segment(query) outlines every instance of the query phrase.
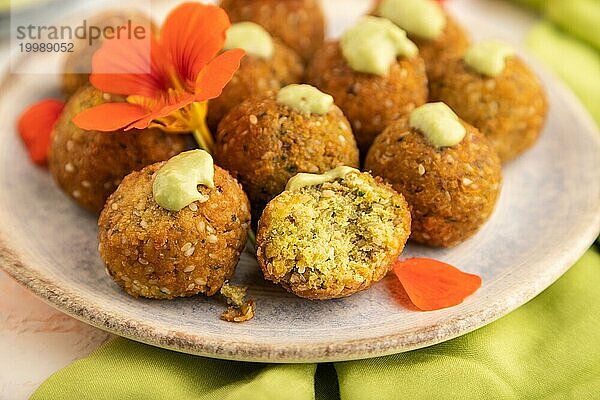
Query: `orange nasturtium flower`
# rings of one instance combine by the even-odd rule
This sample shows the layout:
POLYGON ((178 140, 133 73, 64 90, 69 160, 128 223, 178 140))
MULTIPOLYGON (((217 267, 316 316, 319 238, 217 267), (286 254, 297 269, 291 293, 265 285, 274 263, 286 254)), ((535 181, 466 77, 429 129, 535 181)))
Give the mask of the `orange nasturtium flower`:
POLYGON ((206 124, 207 101, 218 97, 239 67, 244 51, 239 49, 222 52, 230 22, 224 10, 216 6, 193 3, 183 3, 168 15, 157 37, 150 37, 150 48, 148 61, 148 43, 125 37, 106 40, 98 51, 94 54, 90 79, 92 85, 103 92, 126 96, 127 102, 105 103, 86 110, 75 116, 73 122, 82 129, 108 132, 119 130, 141 129, 155 127, 171 133, 186 133, 193 132, 199 146, 210 152, 214 141, 206 124))

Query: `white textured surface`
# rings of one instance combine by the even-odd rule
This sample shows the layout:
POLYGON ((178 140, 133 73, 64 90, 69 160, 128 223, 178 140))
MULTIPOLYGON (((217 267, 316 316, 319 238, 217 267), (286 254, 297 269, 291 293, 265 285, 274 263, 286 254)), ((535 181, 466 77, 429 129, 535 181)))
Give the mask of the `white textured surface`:
POLYGON ((17 283, 5 273, 0 270, 0 400, 15 400, 27 398, 43 380, 59 369, 78 359, 87 355, 107 339, 110 334, 74 319, 49 306, 17 283))

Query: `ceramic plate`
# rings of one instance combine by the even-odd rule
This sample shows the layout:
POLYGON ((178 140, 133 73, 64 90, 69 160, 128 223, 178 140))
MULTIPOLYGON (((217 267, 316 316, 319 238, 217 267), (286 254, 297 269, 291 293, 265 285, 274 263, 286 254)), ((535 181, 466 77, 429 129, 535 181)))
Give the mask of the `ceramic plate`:
MULTIPOLYGON (((97 252, 97 230, 95 217, 81 210, 59 191, 46 171, 35 167, 29 161, 13 129, 16 116, 28 104, 40 98, 57 94, 58 80, 55 76, 10 76, 1 87, 0 120, 5 124, 0 136, 0 262, 5 270, 32 291, 62 311, 105 330, 139 341, 183 352, 226 359, 279 362, 327 361, 357 359, 411 350, 454 338, 491 322, 530 300, 562 275, 582 254, 598 234, 600 227, 600 134, 571 94, 552 78, 538 70, 546 86, 551 106, 548 123, 539 144, 521 158, 504 167, 505 185, 495 213, 478 235, 454 249, 439 250, 410 245, 404 255, 432 257, 448 262, 483 277, 483 288, 459 306, 434 312, 417 312, 396 299, 403 293, 395 277, 389 276, 369 290, 346 299, 318 302, 299 299, 264 281, 252 256, 244 253, 233 281, 249 286, 249 294, 257 303, 257 315, 252 321, 241 324, 225 323, 218 318, 224 306, 218 300, 199 297, 170 301, 136 300, 125 294, 106 274, 97 252)), ((510 24, 483 8, 464 7, 457 17, 468 21, 469 28, 480 33, 501 36, 510 30, 510 24)), ((328 1, 327 8, 334 32, 338 32, 368 6, 368 2, 328 1)), ((45 63, 49 71, 58 71, 60 61, 44 55, 22 59, 23 63, 45 63)))

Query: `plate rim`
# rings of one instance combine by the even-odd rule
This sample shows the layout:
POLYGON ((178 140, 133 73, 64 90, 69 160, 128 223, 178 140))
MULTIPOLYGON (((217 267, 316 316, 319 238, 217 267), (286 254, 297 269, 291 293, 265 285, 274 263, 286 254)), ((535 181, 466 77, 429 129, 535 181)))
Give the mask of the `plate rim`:
MULTIPOLYGON (((600 198, 597 205, 596 218, 590 218, 585 230, 569 240, 568 245, 560 244, 565 250, 555 262, 554 273, 538 279, 535 288, 522 284, 508 298, 487 307, 444 321, 444 334, 439 334, 435 324, 420 330, 359 339, 317 342, 309 345, 291 342, 279 345, 251 343, 240 340, 223 340, 192 335, 176 329, 164 329, 131 319, 124 315, 105 311, 97 305, 84 300, 76 293, 62 287, 50 278, 42 276, 34 267, 29 266, 17 252, 9 247, 5 232, 0 228, 0 267, 10 276, 48 304, 68 315, 105 331, 136 341, 183 353, 219 359, 252 362, 289 363, 305 363, 347 361, 390 355, 426 347, 450 340, 478 329, 512 312, 538 295, 563 275, 585 252, 594 242, 600 233, 600 198), (469 328, 464 328, 466 322, 469 328)), ((534 71, 542 77, 546 85, 551 85, 563 99, 576 119, 586 127, 585 132, 578 132, 600 148, 600 131, 575 94, 561 81, 537 62, 533 62, 534 71)), ((7 89, 16 84, 23 75, 6 73, 0 84, 0 93, 6 93, 7 89)), ((31 57, 23 57, 17 62, 25 62, 31 57)))

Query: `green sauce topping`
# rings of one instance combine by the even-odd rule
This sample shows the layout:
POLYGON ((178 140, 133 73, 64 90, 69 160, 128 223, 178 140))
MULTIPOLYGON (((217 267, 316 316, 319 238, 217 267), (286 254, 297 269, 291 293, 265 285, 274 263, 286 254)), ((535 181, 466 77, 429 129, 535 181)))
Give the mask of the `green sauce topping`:
POLYGON ((388 19, 411 34, 427 39, 433 40, 438 38, 442 33, 446 25, 446 17, 440 5, 435 0, 383 0, 378 7, 377 12, 380 16, 388 19))
POLYGON ((316 88, 310 85, 300 84, 292 84, 280 89, 277 95, 277 103, 286 105, 297 111, 302 113, 323 115, 329 112, 334 102, 333 97, 320 91, 316 88))
POLYGON ((239 22, 241 23, 232 24, 227 32, 227 36, 224 48, 230 50, 228 49, 240 48, 246 51, 246 53, 250 55, 267 59, 271 59, 274 51, 274 46, 272 36, 261 26, 252 22, 239 22))
POLYGON ((479 73, 492 77, 497 76, 503 72, 506 66, 506 59, 514 55, 515 53, 513 48, 508 44, 497 41, 490 40, 481 42, 469 48, 465 54, 464 60, 467 65, 479 73))
POLYGON ((460 122, 458 116, 445 103, 439 102, 437 103, 428 103, 417 108, 410 114, 410 126, 415 129, 419 130, 428 140, 434 147, 449 147, 457 145, 462 141, 466 134, 466 129, 460 122))
POLYGON ((194 150, 182 153, 172 158, 165 163, 156 174, 153 186, 153 196, 158 205, 166 209, 172 211, 179 211, 190 204, 205 197, 197 190, 197 185, 203 185, 214 189, 214 165, 213 160, 210 154, 203 150, 194 150))
POLYGON ((355 71, 383 76, 387 75, 390 67, 396 60, 400 56, 413 57, 418 54, 418 49, 414 43, 408 39, 404 31, 387 19, 370 16, 365 16, 358 23, 343 34, 340 43, 343 55, 350 66, 355 71))
POLYGON ((335 181, 337 179, 342 179, 347 175, 354 172, 359 173, 360 171, 354 168, 346 166, 341 166, 322 174, 300 173, 291 178, 286 185, 286 190, 296 190, 305 187, 314 186, 329 182, 335 181))

